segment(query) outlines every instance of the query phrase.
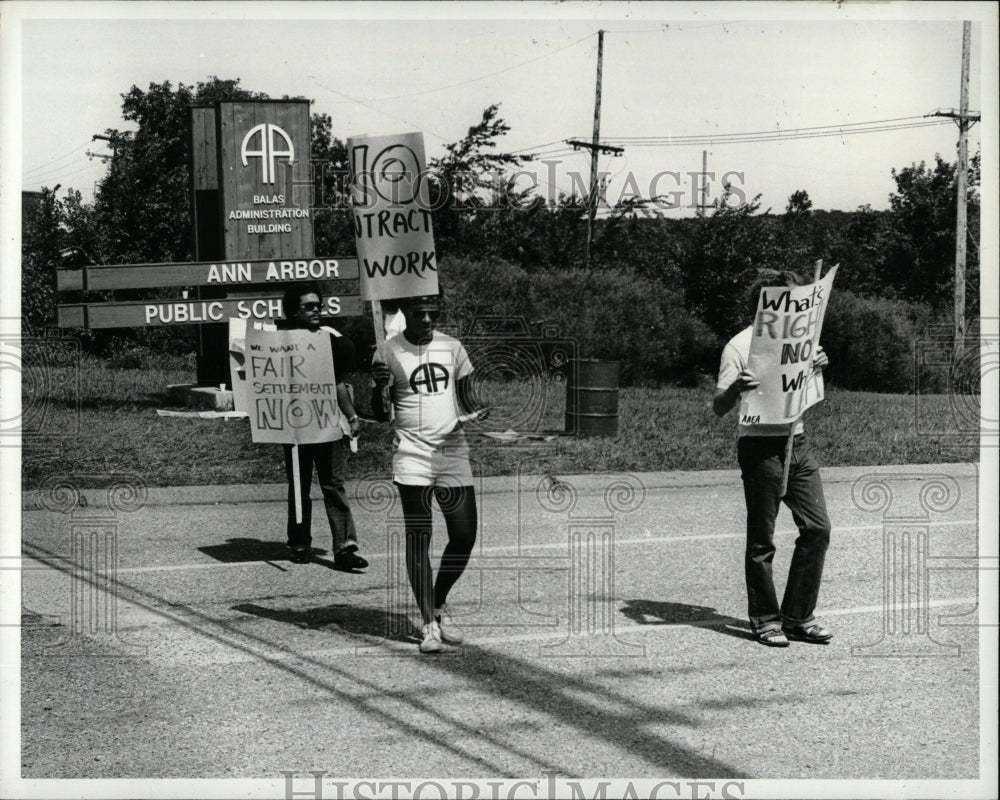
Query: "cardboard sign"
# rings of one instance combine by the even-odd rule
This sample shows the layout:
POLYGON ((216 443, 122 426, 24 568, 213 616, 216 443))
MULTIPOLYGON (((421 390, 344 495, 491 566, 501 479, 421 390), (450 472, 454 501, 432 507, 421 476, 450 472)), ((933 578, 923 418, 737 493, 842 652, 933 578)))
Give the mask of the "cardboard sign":
MULTIPOLYGON (((229 318, 229 337, 230 383, 232 387, 235 412, 248 416, 248 386, 246 376, 246 346, 245 342, 247 323, 247 319, 235 318, 229 318)), ((255 321, 251 325, 262 330, 272 331, 277 329, 274 324, 255 321)))
POLYGON ((364 301, 436 294, 438 290, 437 263, 434 245, 430 201, 422 134, 412 133, 392 136, 350 138, 347 143, 352 175, 352 198, 356 247, 360 266, 361 296, 364 301))
POLYGON ((252 327, 245 332, 245 361, 248 412, 251 428, 252 440, 256 443, 311 444, 339 439, 342 435, 330 339, 327 333, 313 333, 307 330, 263 331, 252 327))
POLYGON ((797 287, 766 287, 761 290, 754 322, 747 368, 760 382, 758 389, 743 393, 740 408, 740 423, 744 425, 765 424, 788 424, 798 419, 804 411, 824 398, 824 386, 821 373, 814 372, 812 366, 837 268, 835 265, 819 282, 797 287))

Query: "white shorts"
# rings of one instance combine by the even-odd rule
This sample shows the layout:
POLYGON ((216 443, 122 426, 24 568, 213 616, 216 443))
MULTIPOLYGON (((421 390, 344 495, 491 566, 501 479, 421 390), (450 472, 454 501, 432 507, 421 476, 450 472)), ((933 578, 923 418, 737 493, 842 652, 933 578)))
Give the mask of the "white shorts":
POLYGON ((453 487, 473 486, 474 482, 469 461, 469 448, 463 434, 449 436, 445 443, 431 451, 417 451, 413 449, 397 449, 393 458, 393 481, 404 485, 453 487))

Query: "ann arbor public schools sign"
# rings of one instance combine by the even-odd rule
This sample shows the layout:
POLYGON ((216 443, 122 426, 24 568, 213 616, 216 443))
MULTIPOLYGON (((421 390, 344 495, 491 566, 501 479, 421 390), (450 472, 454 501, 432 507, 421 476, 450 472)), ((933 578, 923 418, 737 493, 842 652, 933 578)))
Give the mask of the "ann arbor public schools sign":
POLYGON ((175 263, 140 265, 109 265, 57 271, 57 288, 59 292, 103 291, 129 289, 213 286, 227 288, 227 298, 215 300, 196 300, 182 299, 60 305, 58 312, 59 326, 64 327, 104 328, 117 327, 135 327, 222 322, 231 317, 246 319, 271 320, 282 317, 281 296, 286 283, 307 280, 316 280, 324 291, 324 316, 360 316, 362 303, 357 295, 346 295, 340 292, 344 281, 357 279, 359 272, 357 259, 302 258, 196 263, 175 263))
POLYGON ((225 255, 229 259, 279 257, 283 255, 312 253, 313 233, 311 210, 312 192, 310 168, 311 144, 309 104, 305 101, 239 101, 217 103, 216 114, 225 255))

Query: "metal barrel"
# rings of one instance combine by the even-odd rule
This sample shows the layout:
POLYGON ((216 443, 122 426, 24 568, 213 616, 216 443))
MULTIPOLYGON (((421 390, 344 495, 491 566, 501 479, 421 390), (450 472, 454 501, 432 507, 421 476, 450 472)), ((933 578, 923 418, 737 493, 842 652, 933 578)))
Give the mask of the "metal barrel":
POLYGON ((618 414, 619 374, 620 362, 594 359, 572 359, 569 365, 569 379, 567 383, 566 416, 566 432, 589 437, 616 436, 618 429, 618 414))

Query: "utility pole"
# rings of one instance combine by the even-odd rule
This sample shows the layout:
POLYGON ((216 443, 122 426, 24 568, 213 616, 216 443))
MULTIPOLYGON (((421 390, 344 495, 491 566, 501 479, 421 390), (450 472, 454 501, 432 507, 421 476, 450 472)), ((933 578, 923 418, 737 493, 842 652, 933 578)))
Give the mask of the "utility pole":
POLYGON ((701 177, 701 183, 699 191, 700 197, 700 201, 696 207, 696 216, 700 218, 705 216, 706 210, 711 207, 708 203, 708 181, 707 158, 707 150, 703 150, 702 168, 701 177))
POLYGON ((954 359, 956 363, 963 353, 966 329, 965 310, 966 280, 967 231, 968 131, 974 123, 980 121, 982 115, 969 112, 969 72, 971 37, 971 21, 964 21, 960 94, 960 107, 958 111, 939 109, 926 116, 948 117, 955 120, 959 129, 957 179, 956 236, 954 296, 954 359))
POLYGON ((590 176, 590 186, 588 200, 588 223, 585 262, 589 268, 591 262, 591 248, 594 223, 597 205, 597 179, 598 153, 600 130, 600 119, 604 30, 598 30, 598 44, 595 105, 591 153, 590 176))
POLYGON ((966 330, 965 313, 967 225, 967 181, 968 159, 967 132, 970 124, 965 118, 968 113, 969 75, 971 28, 971 21, 964 21, 960 96, 959 145, 957 188, 956 248, 954 297, 955 311, 955 363, 962 357, 966 330))
POLYGON ((602 79, 603 47, 604 30, 598 30, 598 49, 595 105, 592 141, 588 142, 577 140, 565 140, 575 149, 588 148, 591 152, 590 177, 588 203, 588 222, 585 259, 587 266, 591 261, 590 254, 598 196, 598 180, 597 176, 598 156, 599 152, 611 153, 617 155, 623 152, 624 148, 604 145, 599 144, 602 79))

